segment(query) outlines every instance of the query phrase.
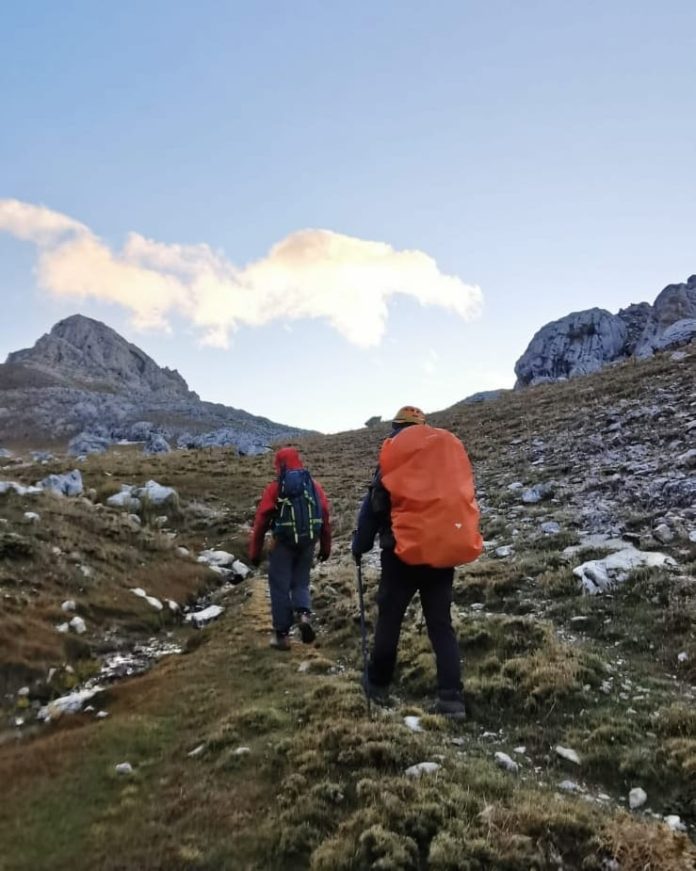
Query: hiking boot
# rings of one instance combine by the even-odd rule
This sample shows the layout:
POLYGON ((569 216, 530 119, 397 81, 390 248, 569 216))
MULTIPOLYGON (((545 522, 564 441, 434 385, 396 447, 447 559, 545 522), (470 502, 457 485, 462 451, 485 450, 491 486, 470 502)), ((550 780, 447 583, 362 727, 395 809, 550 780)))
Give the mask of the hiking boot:
POLYGON ((459 694, 440 696, 431 708, 431 713, 446 717, 450 719, 459 720, 465 720, 467 716, 466 708, 463 700, 459 694))
POLYGON ((314 642, 316 638, 316 633, 311 624, 310 619, 310 614, 307 612, 302 612, 298 614, 298 627, 302 642, 305 644, 310 644, 314 642))
POLYGON ((290 639, 287 633, 281 633, 277 631, 273 633, 269 642, 269 646, 274 649, 280 651, 291 651, 291 644, 290 639))
POLYGON ((361 684, 366 695, 372 700, 379 704, 387 705, 389 700, 388 687, 376 685, 370 681, 369 676, 364 672, 361 679, 361 684))

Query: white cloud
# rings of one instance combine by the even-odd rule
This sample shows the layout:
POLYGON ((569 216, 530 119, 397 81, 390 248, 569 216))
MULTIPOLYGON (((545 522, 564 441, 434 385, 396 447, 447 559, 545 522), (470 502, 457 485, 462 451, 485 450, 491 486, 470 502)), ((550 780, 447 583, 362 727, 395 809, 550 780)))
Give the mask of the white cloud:
POLYGON ((240 269, 206 244, 190 245, 164 244, 131 232, 120 252, 113 250, 83 224, 47 208, 13 200, 0 200, 0 229, 20 239, 34 242, 39 250, 38 272, 40 285, 56 296, 81 299, 90 298, 116 303, 129 310, 137 326, 168 329, 168 318, 176 314, 190 320, 200 331, 202 344, 226 348, 230 334, 241 325, 258 326, 277 320, 287 322, 303 318, 323 318, 349 341, 363 347, 379 345, 384 333, 390 298, 399 295, 411 296, 425 306, 440 306, 467 320, 479 315, 483 297, 478 286, 465 284, 459 277, 442 274, 433 258, 418 250, 397 251, 386 243, 364 240, 325 230, 304 230, 293 233, 273 246, 266 256, 240 269))

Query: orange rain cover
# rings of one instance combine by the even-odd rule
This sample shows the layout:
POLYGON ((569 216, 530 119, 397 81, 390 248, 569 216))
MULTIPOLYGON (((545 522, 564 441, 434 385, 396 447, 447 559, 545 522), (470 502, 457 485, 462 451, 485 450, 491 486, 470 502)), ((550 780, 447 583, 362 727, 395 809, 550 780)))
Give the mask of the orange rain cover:
POLYGON ((407 427, 383 444, 380 455, 382 482, 390 495, 392 526, 396 542, 395 552, 406 563, 412 565, 428 565, 440 568, 451 567, 473 561, 482 553, 483 543, 479 529, 479 511, 475 496, 473 470, 464 446, 458 438, 448 431, 424 425, 407 427))

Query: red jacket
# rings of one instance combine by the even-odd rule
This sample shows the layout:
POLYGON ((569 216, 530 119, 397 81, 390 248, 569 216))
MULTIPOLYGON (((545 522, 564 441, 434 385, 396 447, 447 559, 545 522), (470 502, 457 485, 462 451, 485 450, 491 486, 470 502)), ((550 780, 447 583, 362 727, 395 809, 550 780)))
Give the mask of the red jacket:
MULTIPOLYGON (((251 561, 260 559, 265 535, 271 525, 274 518, 279 491, 279 485, 277 480, 268 484, 264 490, 256 514, 249 547, 249 557, 251 561)), ((313 479, 321 505, 323 517, 323 521, 320 539, 320 554, 326 558, 330 555, 331 545, 330 506, 323 489, 319 483, 313 479)), ((290 470, 302 469, 303 465, 297 450, 291 447, 281 448, 276 454, 274 462, 276 470, 279 475, 283 468, 290 470)))

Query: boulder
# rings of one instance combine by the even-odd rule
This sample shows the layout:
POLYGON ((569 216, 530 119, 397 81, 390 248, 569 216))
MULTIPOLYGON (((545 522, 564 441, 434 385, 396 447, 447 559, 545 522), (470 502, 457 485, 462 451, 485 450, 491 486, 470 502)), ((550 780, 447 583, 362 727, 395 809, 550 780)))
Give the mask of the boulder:
POLYGON ((137 488, 133 491, 133 495, 137 498, 152 505, 161 506, 167 506, 178 509, 179 499, 176 489, 162 485, 153 480, 149 480, 143 487, 137 488))
POLYGON ((171 447, 163 435, 151 433, 147 440, 144 448, 144 452, 150 455, 171 453, 171 447))
POLYGON ((199 611, 187 614, 185 618, 186 622, 192 623, 199 628, 216 619, 223 613, 224 609, 222 606, 216 605, 211 605, 199 611))
POLYGON ((688 343, 696 339, 696 318, 680 320, 671 325, 660 335, 655 339, 654 344, 655 350, 664 350, 688 343))
POLYGON ((580 580, 584 592, 590 595, 596 595, 609 591, 615 586, 624 582, 633 570, 645 567, 672 567, 676 565, 675 561, 670 557, 662 553, 638 551, 633 545, 613 553, 603 559, 585 562, 573 570, 573 574, 580 580))
POLYGON ((68 452, 74 456, 103 453, 108 449, 111 444, 111 440, 103 436, 87 432, 82 432, 71 439, 68 446, 68 452))
POLYGON ((76 469, 70 472, 62 474, 52 474, 40 481, 37 486, 41 487, 44 491, 48 491, 58 495, 70 497, 77 497, 83 493, 83 483, 81 473, 76 469))

